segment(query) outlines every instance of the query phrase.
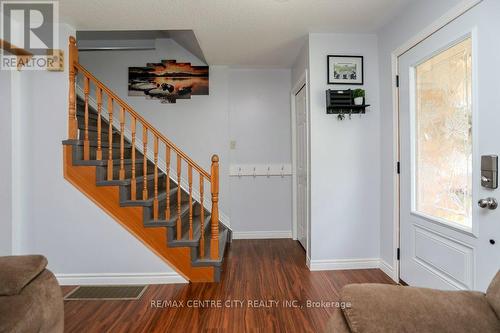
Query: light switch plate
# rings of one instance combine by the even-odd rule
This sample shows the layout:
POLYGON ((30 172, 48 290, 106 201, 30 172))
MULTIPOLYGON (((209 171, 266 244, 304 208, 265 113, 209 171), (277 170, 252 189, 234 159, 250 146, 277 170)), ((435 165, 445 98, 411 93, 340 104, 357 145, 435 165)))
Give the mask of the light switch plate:
POLYGON ((236 140, 231 140, 230 143, 230 149, 234 149, 232 150, 236 149, 236 140))

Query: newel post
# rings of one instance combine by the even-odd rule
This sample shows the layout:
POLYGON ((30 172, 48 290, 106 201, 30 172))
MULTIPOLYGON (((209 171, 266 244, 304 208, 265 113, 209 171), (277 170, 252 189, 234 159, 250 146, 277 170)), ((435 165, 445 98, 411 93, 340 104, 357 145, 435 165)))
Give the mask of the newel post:
POLYGON ((69 98, 68 121, 68 139, 77 139, 77 130, 76 103, 75 81, 76 73, 76 69, 74 64, 78 62, 78 50, 76 45, 76 41, 75 37, 71 36, 69 38, 69 48, 68 52, 69 54, 68 58, 69 64, 69 98))
POLYGON ((219 255, 219 229, 218 231, 219 223, 219 211, 218 207, 219 195, 219 158, 216 154, 212 156, 211 175, 211 187, 212 203, 211 222, 210 255, 211 259, 218 259, 219 255))

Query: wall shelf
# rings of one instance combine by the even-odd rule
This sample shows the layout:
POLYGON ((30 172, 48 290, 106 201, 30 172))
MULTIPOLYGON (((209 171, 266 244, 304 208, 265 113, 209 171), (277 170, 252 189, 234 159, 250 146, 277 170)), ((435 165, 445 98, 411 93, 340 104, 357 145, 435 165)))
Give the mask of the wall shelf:
POLYGON ((338 105, 328 106, 327 109, 327 114, 363 114, 366 112, 366 108, 370 106, 370 104, 365 104, 361 105, 338 105))

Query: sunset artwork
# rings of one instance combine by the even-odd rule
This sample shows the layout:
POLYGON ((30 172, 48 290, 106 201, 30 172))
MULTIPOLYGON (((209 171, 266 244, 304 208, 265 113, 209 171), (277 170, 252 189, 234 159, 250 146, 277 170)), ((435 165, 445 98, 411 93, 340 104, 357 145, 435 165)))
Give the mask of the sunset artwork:
POLYGON ((128 78, 128 96, 146 96, 146 98, 157 99, 164 103, 176 103, 176 99, 190 99, 192 95, 209 95, 209 66, 193 66, 189 63, 177 63, 176 60, 162 60, 162 63, 149 63, 144 67, 129 67, 128 78))

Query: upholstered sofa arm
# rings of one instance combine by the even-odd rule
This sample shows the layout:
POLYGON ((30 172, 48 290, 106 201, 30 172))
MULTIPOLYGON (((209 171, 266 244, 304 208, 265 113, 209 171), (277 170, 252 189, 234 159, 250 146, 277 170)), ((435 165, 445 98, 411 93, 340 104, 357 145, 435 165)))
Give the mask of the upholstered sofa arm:
POLYGON ((45 268, 47 264, 47 260, 44 256, 38 255, 30 255, 28 256, 10 256, 0 257, 0 296, 10 296, 19 294, 23 288, 41 273, 45 268))
POLYGON ((490 332, 500 332, 500 322, 483 293, 459 291, 444 291, 420 288, 373 284, 355 284, 344 287, 341 291, 341 301, 350 303, 351 306, 343 310, 344 317, 351 331, 356 333, 373 332, 479 332, 485 333, 490 332))

